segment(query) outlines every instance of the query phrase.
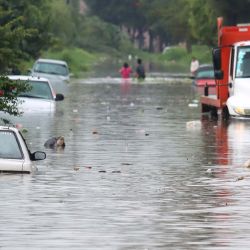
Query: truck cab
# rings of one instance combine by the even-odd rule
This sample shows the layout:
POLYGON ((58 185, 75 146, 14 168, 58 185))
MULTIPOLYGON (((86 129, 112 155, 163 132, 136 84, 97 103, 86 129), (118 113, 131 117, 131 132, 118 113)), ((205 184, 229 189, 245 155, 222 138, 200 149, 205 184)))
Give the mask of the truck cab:
POLYGON ((232 58, 230 67, 232 72, 230 72, 229 79, 229 96, 226 104, 230 115, 236 117, 243 117, 250 116, 250 58, 250 41, 235 43, 232 48, 232 58))
POLYGON ((218 32, 218 47, 213 49, 213 64, 215 73, 216 85, 216 95, 212 96, 205 96, 201 97, 202 112, 212 111, 214 115, 222 114, 223 117, 250 118, 250 24, 233 26, 222 26, 222 20, 221 18, 217 20, 218 32))

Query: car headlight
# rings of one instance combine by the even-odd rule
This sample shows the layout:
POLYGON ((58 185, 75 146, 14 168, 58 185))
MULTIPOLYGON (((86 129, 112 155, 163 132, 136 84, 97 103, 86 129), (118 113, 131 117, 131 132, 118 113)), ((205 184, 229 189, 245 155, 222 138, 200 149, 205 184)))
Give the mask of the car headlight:
POLYGON ((239 114, 241 115, 245 115, 245 109, 240 107, 236 107, 235 109, 234 107, 234 111, 239 114))

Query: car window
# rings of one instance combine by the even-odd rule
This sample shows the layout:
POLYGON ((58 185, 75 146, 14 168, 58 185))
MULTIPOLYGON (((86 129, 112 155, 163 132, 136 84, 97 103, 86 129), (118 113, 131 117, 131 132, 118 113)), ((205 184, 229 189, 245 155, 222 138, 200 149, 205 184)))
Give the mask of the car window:
POLYGON ((37 62, 34 67, 34 71, 37 72, 51 74, 66 76, 70 73, 69 72, 67 66, 63 64, 50 63, 44 62, 37 62))
POLYGON ((54 99, 53 96, 51 89, 48 82, 36 81, 28 81, 28 82, 31 86, 32 87, 30 91, 21 93, 19 96, 22 97, 28 97, 39 98, 52 100, 54 99))
POLYGON ((212 69, 200 69, 202 70, 198 70, 196 77, 199 78, 214 78, 214 70, 212 69))
POLYGON ((23 155, 21 149, 14 132, 10 131, 0 131, 0 158, 7 159, 23 159, 23 155))

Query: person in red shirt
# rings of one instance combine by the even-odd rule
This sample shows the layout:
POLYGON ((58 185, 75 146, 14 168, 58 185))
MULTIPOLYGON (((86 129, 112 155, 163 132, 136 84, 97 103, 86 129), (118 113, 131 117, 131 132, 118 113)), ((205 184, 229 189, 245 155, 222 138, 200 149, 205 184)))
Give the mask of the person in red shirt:
POLYGON ((123 79, 127 79, 131 77, 130 76, 132 73, 133 72, 131 68, 128 64, 128 63, 125 62, 123 66, 119 71, 123 79))

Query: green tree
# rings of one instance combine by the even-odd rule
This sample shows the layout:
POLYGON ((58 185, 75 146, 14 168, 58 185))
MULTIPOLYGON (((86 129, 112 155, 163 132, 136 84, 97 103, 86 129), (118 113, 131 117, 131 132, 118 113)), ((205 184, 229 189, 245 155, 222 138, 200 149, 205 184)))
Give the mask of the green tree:
POLYGON ((64 1, 52 0, 49 5, 50 5, 50 14, 51 34, 52 32, 54 42, 56 42, 55 45, 60 49, 65 46, 73 46, 75 41, 77 38, 77 24, 79 16, 80 15, 76 11, 71 5, 67 5, 64 1))
POLYGON ((30 57, 34 58, 38 56, 41 49, 45 48, 49 45, 48 32, 48 27, 45 28, 47 22, 46 15, 43 8, 46 4, 47 0, 43 1, 39 0, 38 1, 30 0, 21 0, 17 1, 13 0, 0 0, 0 33, 1 37, 0 46, 0 73, 6 72, 9 68, 13 68, 17 67, 21 60, 30 58, 30 57))
POLYGON ((143 10, 143 2, 140 0, 125 0, 121 1, 113 0, 105 0, 101 1, 95 0, 88 0, 87 2, 90 7, 93 14, 96 15, 105 21, 117 25, 121 27, 124 26, 129 29, 132 39, 133 40, 137 39, 139 42, 139 47, 142 48, 143 39, 143 32, 147 30, 147 26, 146 17, 143 10))
POLYGON ((195 41, 201 44, 212 45, 216 44, 217 35, 216 24, 216 19, 220 12, 213 4, 211 1, 201 0, 192 0, 188 2, 190 10, 190 13, 188 21, 190 29, 191 36, 193 37, 195 41))
MULTIPOLYGON (((9 77, 4 76, 0 76, 0 111, 16 116, 21 114, 19 110, 18 109, 18 104, 19 102, 17 96, 22 92, 28 91, 31 88, 29 84, 25 82, 17 81, 13 81, 8 78, 9 77)), ((3 120, 2 117, 1 120, 3 120)))

